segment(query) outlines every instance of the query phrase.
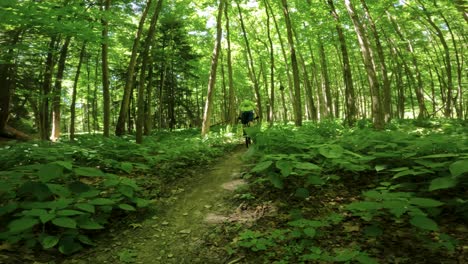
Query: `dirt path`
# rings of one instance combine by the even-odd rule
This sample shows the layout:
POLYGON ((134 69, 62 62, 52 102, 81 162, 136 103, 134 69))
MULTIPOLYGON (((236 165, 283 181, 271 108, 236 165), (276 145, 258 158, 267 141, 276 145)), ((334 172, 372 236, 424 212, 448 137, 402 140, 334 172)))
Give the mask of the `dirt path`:
POLYGON ((235 209, 225 203, 223 198, 232 194, 235 187, 243 183, 240 179, 242 164, 241 157, 245 152, 245 148, 239 148, 238 150, 228 155, 210 168, 196 176, 179 181, 170 198, 160 201, 156 208, 153 216, 141 222, 130 225, 131 227, 120 234, 113 233, 108 245, 99 245, 85 256, 78 259, 69 259, 63 263, 69 264, 74 263, 87 263, 92 260, 92 263, 142 263, 146 264, 169 263, 224 263, 228 261, 222 245, 213 245, 210 238, 210 234, 216 226, 207 216, 226 214, 235 209))

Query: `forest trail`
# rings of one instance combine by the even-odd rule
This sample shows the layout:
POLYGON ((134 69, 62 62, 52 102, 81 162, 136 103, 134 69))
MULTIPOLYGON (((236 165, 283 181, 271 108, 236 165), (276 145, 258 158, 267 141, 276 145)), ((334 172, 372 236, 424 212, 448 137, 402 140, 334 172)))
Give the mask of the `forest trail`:
POLYGON ((221 220, 228 218, 221 216, 230 214, 235 208, 231 205, 226 204, 223 198, 232 194, 235 188, 244 182, 240 180, 242 165, 242 156, 245 152, 245 148, 240 147, 233 152, 227 155, 206 170, 193 177, 188 177, 178 182, 170 197, 157 202, 154 209, 154 215, 138 223, 130 224, 128 229, 119 234, 114 230, 108 243, 101 243, 84 256, 78 257, 80 259, 69 259, 62 263, 68 264, 75 263, 87 263, 91 260, 95 263, 180 263, 227 263, 224 245, 214 245, 210 240, 210 234, 216 227, 216 221, 208 219, 218 216, 221 220))

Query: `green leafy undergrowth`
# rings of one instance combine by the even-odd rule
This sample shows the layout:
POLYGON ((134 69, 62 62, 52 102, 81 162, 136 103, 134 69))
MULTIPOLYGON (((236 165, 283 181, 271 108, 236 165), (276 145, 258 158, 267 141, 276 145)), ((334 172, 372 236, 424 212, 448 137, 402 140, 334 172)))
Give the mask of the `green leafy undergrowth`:
POLYGON ((70 254, 80 250, 85 246, 94 244, 92 234, 99 230, 105 230, 111 223, 148 205, 159 193, 162 188, 161 182, 168 183, 176 178, 175 171, 185 169, 190 166, 206 164, 233 145, 221 135, 215 135, 201 140, 197 131, 181 131, 172 133, 161 132, 153 137, 146 137, 144 144, 137 145, 132 136, 104 138, 100 136, 80 136, 73 143, 63 140, 57 143, 43 142, 14 143, 3 147, 0 153, 0 216, 0 239, 4 243, 52 251, 57 250, 63 254, 70 254))
MULTIPOLYGON (((333 121, 322 123, 310 123, 298 128, 284 126, 274 127, 257 135, 255 144, 249 154, 255 164, 246 175, 253 187, 249 192, 252 196, 285 202, 284 208, 295 208, 312 218, 310 207, 320 207, 320 204, 311 204, 311 200, 323 202, 323 197, 315 197, 317 193, 332 193, 341 188, 350 189, 352 194, 338 201, 333 201, 326 205, 328 210, 321 210, 322 215, 333 212, 346 216, 343 222, 356 221, 356 231, 364 237, 371 232, 388 237, 398 240, 403 237, 425 245, 426 249, 432 252, 440 250, 453 254, 458 244, 457 239, 463 239, 464 233, 454 231, 455 226, 468 220, 468 195, 466 191, 468 183, 468 130, 466 124, 448 120, 434 120, 425 122, 404 120, 400 122, 394 120, 386 130, 376 131, 365 125, 355 128, 346 128, 333 121), (383 232, 384 226, 405 231, 404 235, 400 232, 383 232), (262 193, 254 192, 261 189, 262 193), (359 228, 365 226, 373 228, 359 228)), ((239 246, 254 251, 260 251, 265 247, 273 247, 276 253, 281 246, 290 247, 290 242, 284 243, 278 240, 268 238, 276 229, 263 231, 260 246, 254 244, 252 239, 240 239, 239 246)), ((369 255, 385 258, 377 248, 361 255, 360 247, 370 247, 361 240, 356 247, 341 248, 350 258, 346 260, 367 263, 369 255)), ((315 245, 323 252, 334 258, 336 262, 338 257, 331 248, 322 249, 319 245, 315 245)), ((337 234, 337 228, 323 232, 331 232, 339 240, 347 240, 345 233, 337 234)), ((291 255, 302 256, 317 254, 310 251, 300 251, 291 255)), ((273 254, 266 250, 264 254, 273 254)))

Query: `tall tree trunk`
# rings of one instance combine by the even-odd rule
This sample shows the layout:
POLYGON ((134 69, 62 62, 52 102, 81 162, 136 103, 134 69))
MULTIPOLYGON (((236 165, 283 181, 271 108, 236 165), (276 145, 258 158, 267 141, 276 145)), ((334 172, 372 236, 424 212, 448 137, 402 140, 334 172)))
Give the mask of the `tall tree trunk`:
POLYGON ((0 63, 0 135, 5 134, 5 127, 7 123, 9 115, 9 111, 10 99, 11 95, 10 94, 12 83, 14 80, 12 79, 11 70, 13 67, 13 63, 0 63))
POLYGON ((121 103, 118 120, 116 126, 115 134, 118 136, 125 135, 125 124, 127 120, 130 104, 130 99, 133 88, 134 74, 136 64, 137 60, 137 56, 139 49, 141 36, 143 31, 144 25, 147 15, 152 3, 152 0, 147 0, 145 8, 140 19, 139 24, 133 44, 132 51, 129 64, 127 69, 126 84, 125 82, 124 93, 121 103))
POLYGON ((2 54, 0 60, 3 62, 0 62, 0 135, 5 133, 5 128, 8 121, 9 115, 11 94, 13 91, 15 85, 14 58, 14 51, 13 47, 18 43, 20 36, 21 32, 20 30, 7 32, 6 34, 10 39, 7 40, 10 47, 6 52, 2 54))
POLYGON ((462 68, 462 64, 460 60, 459 51, 457 43, 456 38, 448 21, 441 11, 439 11, 439 14, 443 19, 448 29, 451 36, 452 44, 454 48, 457 67, 457 95, 453 97, 453 101, 456 109, 457 114, 457 118, 462 119, 463 119, 463 101, 462 76, 463 72, 462 68), (458 103, 457 105, 457 101, 458 99, 458 103))
POLYGON ((443 47, 444 53, 445 65, 447 84, 447 93, 445 109, 444 113, 445 117, 452 117, 453 92, 452 69, 450 54, 450 50, 446 41, 443 33, 439 27, 432 20, 431 14, 426 8, 421 1, 417 1, 421 6, 422 10, 426 20, 436 32, 436 34, 440 41, 443 47))
POLYGON ((355 99, 355 95, 350 62, 346 43, 346 39, 343 32, 343 28, 338 14, 336 11, 333 0, 327 0, 328 4, 330 7, 332 16, 333 16, 336 23, 335 27, 338 34, 338 40, 339 38, 341 52, 343 63, 343 78, 345 86, 345 98, 346 112, 345 121, 349 126, 353 126, 356 120, 357 112, 355 99))
POLYGON ((378 58, 379 66, 382 78, 382 112, 385 123, 389 122, 391 118, 391 94, 390 81, 388 77, 388 72, 384 52, 378 31, 374 21, 369 11, 369 8, 364 0, 360 0, 365 12, 367 18, 369 22, 370 28, 374 37, 375 41, 377 54, 378 58))
POLYGON ((349 15, 353 23, 360 47, 367 74, 372 102, 372 115, 374 127, 377 129, 383 129, 385 121, 384 122, 382 107, 381 105, 380 88, 379 82, 377 77, 375 63, 373 58, 372 51, 363 26, 356 15, 354 7, 349 0, 345 0, 345 5, 349 15))
POLYGON ((287 31, 288 40, 290 51, 291 63, 293 75, 294 91, 293 106, 295 114, 295 126, 302 126, 302 111, 300 83, 299 72, 297 60, 295 47, 293 39, 293 32, 292 25, 289 14, 288 6, 286 0, 282 0, 283 13, 285 18, 287 31))
MULTIPOLYGON (((105 18, 101 18, 101 23, 103 27, 102 32, 102 42, 101 46, 102 52, 101 51, 102 61, 102 75, 103 97, 103 117, 104 129, 103 133, 104 137, 109 137, 110 125, 110 81, 109 77, 108 54, 108 22, 105 18)), ((104 11, 105 13, 109 12, 110 6, 110 0, 102 0, 104 5, 104 11)))
POLYGON ((215 88, 217 68, 218 62, 219 53, 221 45, 222 29, 221 21, 224 7, 225 3, 225 0, 220 0, 218 9, 216 29, 217 28, 216 39, 212 56, 211 63, 210 74, 204 111, 203 116, 202 128, 201 135, 204 136, 209 133, 210 127, 210 123, 213 101, 213 97, 215 88))
POLYGON ((239 4, 239 0, 236 0, 236 4, 238 9, 240 22, 241 22, 241 26, 243 34, 244 41, 245 41, 248 58, 248 64, 251 74, 250 73, 250 78, 253 82, 255 95, 258 111, 257 113, 261 121, 263 113, 262 108, 262 104, 260 90, 257 78, 255 69, 254 62, 251 49, 245 28, 245 26, 243 18, 242 11, 239 4))
POLYGON ((79 57, 79 60, 74 80, 72 92, 72 98, 70 110, 70 129, 69 136, 71 141, 73 141, 75 137, 75 128, 76 110, 76 106, 77 88, 81 70, 82 65, 85 54, 86 46, 86 41, 84 41, 82 45, 79 57))
MULTIPOLYGON (((265 4, 266 4, 273 20, 278 38, 280 43, 281 51, 283 57, 287 80, 288 82, 288 89, 291 95, 291 90, 293 86, 293 79, 291 75, 291 71, 289 65, 289 61, 288 63, 289 58, 287 54, 286 55, 286 50, 283 38, 277 21, 275 15, 275 13, 272 8, 269 2, 269 0, 265 0, 265 4)), ((282 98, 282 103, 285 103, 284 98, 284 91, 285 87, 280 85, 280 89, 282 86, 281 94, 282 98)), ((284 108, 284 104, 283 106, 284 112, 283 118, 287 118, 288 117, 287 112, 287 108, 284 108)), ((282 120, 286 123, 287 121, 286 119, 282 120)))
POLYGON ((41 94, 40 113, 39 111, 40 121, 40 129, 39 127, 40 138, 43 140, 49 140, 49 130, 50 126, 49 111, 49 100, 51 88, 53 71, 54 65, 54 57, 56 45, 58 41, 58 37, 55 35, 51 37, 48 48, 48 52, 45 64, 45 69, 43 77, 41 94))
POLYGON ((226 21, 226 26, 227 53, 227 57, 228 79, 229 92, 228 107, 228 114, 229 122, 232 126, 236 123, 237 117, 237 113, 235 103, 235 91, 233 78, 232 59, 230 35, 230 22, 228 12, 229 5, 227 4, 226 4, 224 9, 224 13, 226 21))
MULTIPOLYGON (((405 38, 403 34, 400 26, 388 11, 387 16, 392 23, 396 33, 399 37, 402 42, 406 42, 406 51, 410 54, 412 63, 415 69, 416 76, 418 84, 415 87, 416 98, 418 102, 419 111, 418 118, 426 118, 428 115, 427 109, 425 105, 424 93, 423 88, 423 83, 421 73, 419 69, 419 64, 411 41, 405 38)), ((399 57, 401 54, 398 50, 394 50, 399 57)), ((404 59, 402 57, 402 62, 406 64, 404 59)), ((410 73, 412 78, 414 78, 412 73, 410 73)))
POLYGON ((263 1, 265 5, 265 12, 267 16, 267 34, 269 46, 270 62, 270 95, 268 99, 269 101, 269 106, 268 119, 270 123, 270 125, 273 125, 274 120, 275 102, 275 83, 274 85, 275 80, 274 75, 275 61, 274 50, 273 41, 271 36, 270 23, 270 13, 268 7, 267 0, 263 0, 263 1))
POLYGON ((151 61, 148 70, 148 78, 149 78, 146 91, 145 115, 144 128, 144 135, 147 135, 146 136, 150 135, 153 127, 153 109, 152 105, 153 99, 153 66, 151 61))
POLYGON ((61 127, 61 103, 62 83, 65 67, 66 58, 68 53, 68 48, 71 40, 71 36, 67 36, 61 49, 59 58, 56 78, 54 86, 52 106, 52 129, 51 140, 56 141, 60 137, 61 127))
POLYGON ((333 105, 331 93, 330 80, 328 71, 328 67, 325 53, 323 43, 320 41, 319 45, 319 49, 321 70, 322 80, 321 93, 320 97, 322 100, 321 104, 323 108, 322 109, 325 117, 328 118, 333 118, 333 105))
POLYGON ((144 45, 144 49, 140 57, 142 58, 142 63, 140 71, 140 76, 138 89, 137 106, 138 110, 137 114, 136 127, 136 143, 141 144, 143 140, 144 121, 145 115, 144 107, 145 103, 145 96, 144 94, 145 90, 146 70, 150 54, 149 53, 150 49, 155 33, 156 26, 159 15, 162 8, 162 4, 163 0, 158 0, 157 4, 150 22, 150 27, 146 36, 144 45))

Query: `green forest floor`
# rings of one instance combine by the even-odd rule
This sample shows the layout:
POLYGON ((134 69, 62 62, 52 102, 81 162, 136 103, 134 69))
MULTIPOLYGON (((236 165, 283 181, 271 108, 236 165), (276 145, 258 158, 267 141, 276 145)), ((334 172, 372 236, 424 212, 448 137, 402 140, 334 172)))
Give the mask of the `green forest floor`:
POLYGON ((65 260, 63 264, 80 263, 116 263, 121 262, 146 263, 227 263, 229 258, 223 245, 215 244, 216 229, 220 228, 221 221, 228 218, 236 209, 226 198, 232 196, 235 187, 243 182, 240 180, 242 165, 241 155, 245 152, 245 148, 239 147, 232 153, 227 154, 219 160, 210 165, 191 173, 191 177, 186 177, 170 186, 163 192, 171 194, 156 201, 153 206, 149 207, 144 217, 129 217, 100 238, 97 246, 86 252, 65 260))
POLYGON ((105 139, 98 137, 83 137, 78 145, 67 143, 55 145, 31 143, 6 146, 0 160, 11 162, 0 165, 0 197, 4 197, 0 209, 0 220, 11 220, 0 228, 0 238, 7 238, 0 246, 0 263, 62 264, 109 263, 209 263, 218 264, 253 263, 359 263, 364 264, 385 263, 468 264, 468 128, 466 124, 449 121, 429 121, 421 124, 405 121, 383 131, 377 131, 365 127, 349 129, 335 123, 307 124, 300 128, 280 126, 249 131, 256 143, 247 150, 239 141, 239 137, 215 135, 209 140, 200 140, 195 131, 161 135, 147 139, 146 144, 136 147, 131 138, 105 139))

